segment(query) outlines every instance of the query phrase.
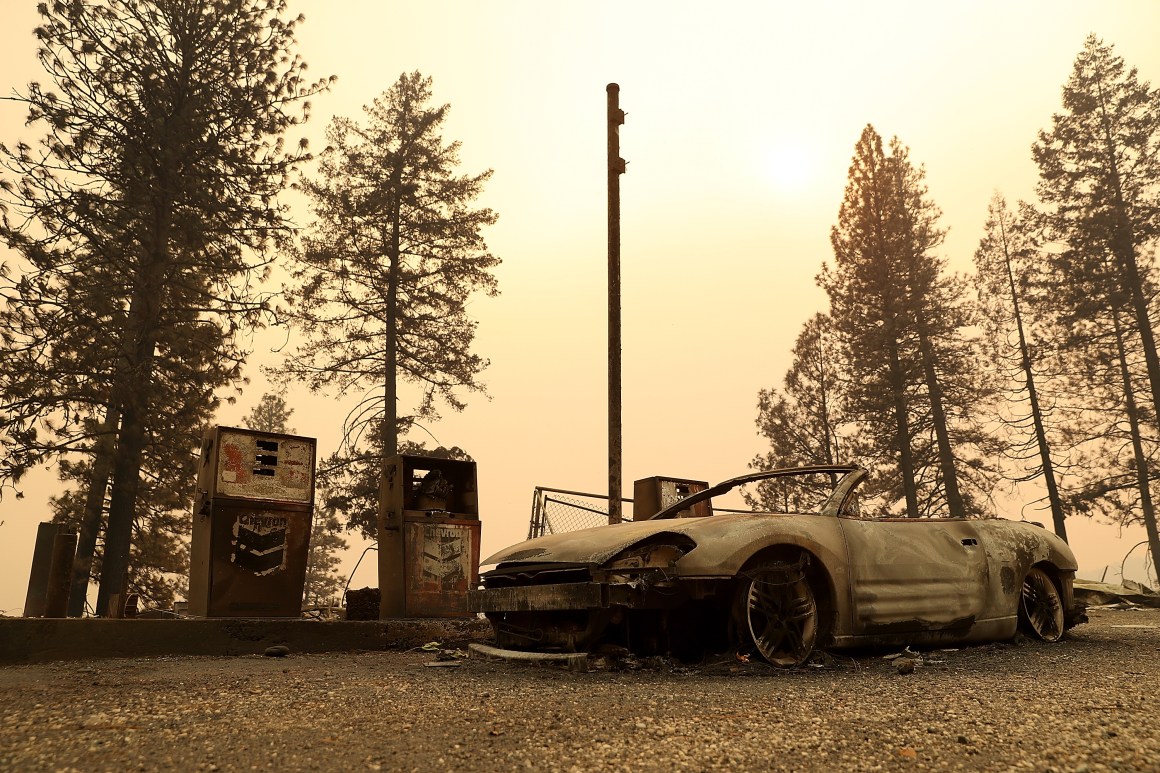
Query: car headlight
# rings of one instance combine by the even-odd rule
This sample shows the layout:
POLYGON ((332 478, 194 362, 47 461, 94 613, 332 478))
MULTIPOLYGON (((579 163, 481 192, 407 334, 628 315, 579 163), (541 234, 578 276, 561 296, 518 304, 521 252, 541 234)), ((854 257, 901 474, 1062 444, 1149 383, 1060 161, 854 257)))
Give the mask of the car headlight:
POLYGON ((671 544, 652 544, 644 546, 636 547, 623 552, 613 559, 605 564, 603 568, 611 572, 637 570, 653 568, 673 568, 678 560, 688 552, 688 548, 671 544))
POLYGON ((658 535, 646 543, 633 546, 623 551, 604 564, 599 571, 605 582, 634 584, 643 578, 649 578, 649 584, 661 585, 667 582, 675 574, 674 569, 679 560, 697 545, 693 540, 683 535, 682 534, 658 535))

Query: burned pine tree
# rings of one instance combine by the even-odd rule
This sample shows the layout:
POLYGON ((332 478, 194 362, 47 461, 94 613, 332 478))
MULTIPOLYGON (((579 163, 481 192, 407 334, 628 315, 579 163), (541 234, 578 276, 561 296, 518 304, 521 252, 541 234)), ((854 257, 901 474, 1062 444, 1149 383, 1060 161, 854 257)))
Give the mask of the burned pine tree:
POLYGON ((1032 149, 1041 174, 1037 189, 1045 233, 1059 248, 1048 253, 1048 269, 1058 280, 1060 311, 1082 332, 1096 316, 1109 321, 1085 338, 1085 347, 1102 338, 1104 354, 1095 356, 1111 363, 1109 384, 1120 383, 1119 403, 1132 435, 1134 478, 1138 487, 1140 519, 1144 522, 1153 559, 1160 554, 1160 535, 1151 505, 1152 448, 1160 422, 1160 360, 1153 330, 1153 288, 1157 280, 1153 258, 1160 232, 1160 91, 1154 90, 1108 46, 1093 35, 1086 40, 1063 90, 1063 111, 1052 116, 1052 129, 1042 131, 1032 149), (1149 439, 1141 437, 1141 426, 1147 426, 1149 439), (1137 356, 1141 373, 1135 375, 1137 356))
MULTIPOLYGON (((1014 438, 1003 450, 1021 469, 1013 475, 1016 482, 1042 479, 1055 533, 1066 541, 1065 513, 1058 481, 1058 461, 1053 457, 1048 435, 1051 405, 1045 405, 1042 395, 1043 369, 1043 345, 1038 343, 1035 332, 1045 321, 1035 319, 1034 310, 1047 304, 1043 291, 1036 295, 1036 288, 1043 288, 1044 280, 1035 276, 1039 253, 1029 225, 1013 213, 1002 196, 996 192, 989 205, 985 233, 974 256, 976 268, 975 281, 979 302, 981 324, 1001 379, 1011 384, 1009 404, 1018 412, 1023 404, 1027 410, 1004 420, 1014 438)), ((1047 323, 1052 315, 1045 313, 1047 323)))
MULTIPOLYGON (((346 418, 344 452, 324 463, 319 475, 332 493, 360 512, 366 504, 365 467, 402 450, 399 434, 420 421, 438 419, 437 400, 459 411, 465 406, 460 393, 484 391, 478 377, 488 362, 472 351, 476 324, 467 313, 472 293, 497 294, 493 270, 501 261, 489 253, 481 231, 498 219, 490 209, 473 206, 491 174, 457 175, 459 142, 445 143, 441 133, 450 106, 431 107, 431 80, 417 72, 404 75, 366 109, 366 123, 337 117, 327 129, 328 148, 320 155, 319 175, 298 184, 312 202, 315 220, 293 257, 294 286, 288 290, 294 323, 306 338, 276 371, 280 377, 304 380, 312 390, 336 394, 362 393, 362 399, 346 418), (418 387, 418 404, 401 416, 399 412, 401 381, 418 387)), ((369 512, 351 516, 352 522, 374 531, 369 512)))
POLYGON ((895 138, 886 149, 874 127, 866 126, 857 144, 838 220, 831 233, 834 261, 824 267, 818 281, 830 297, 830 316, 845 352, 848 416, 859 424, 858 440, 866 458, 884 470, 894 470, 885 489, 877 492, 889 502, 902 500, 906 516, 915 517, 940 512, 967 515, 981 513, 993 474, 988 462, 992 441, 978 424, 979 407, 993 399, 989 386, 979 378, 974 344, 963 332, 972 322, 962 280, 946 273, 945 260, 936 254, 945 234, 938 226, 939 211, 927 196, 923 171, 910 162, 908 150, 895 138))
MULTIPOLYGON (((57 421, 63 401, 34 383, 28 391, 6 381, 3 400, 22 399, 26 410, 15 423, 6 420, 5 434, 36 462, 68 448, 77 434, 87 438, 92 491, 109 487, 98 613, 105 614, 112 596, 124 593, 149 447, 173 428, 157 418, 167 400, 204 401, 232 377, 243 354, 233 338, 240 329, 258 324, 267 304, 254 286, 268 264, 271 247, 284 237, 288 224, 276 198, 296 164, 307 157, 305 148, 285 149, 283 132, 306 117, 308 97, 326 85, 305 81, 303 62, 291 56, 297 20, 286 20, 282 0, 216 0, 210 4, 174 0, 107 0, 99 3, 42 3, 37 38, 51 87, 34 83, 18 98, 29 106, 29 122, 45 126, 47 134, 36 149, 23 143, 1 152, 5 168, 3 236, 24 260, 7 283, 18 303, 37 307, 31 324, 13 336, 22 345, 41 335, 53 346, 34 350, 34 359, 47 373, 67 366, 68 352, 50 335, 64 288, 74 283, 90 288, 94 303, 81 307, 76 323, 96 346, 87 356, 102 358, 96 376, 68 407, 78 422, 63 430, 57 421), (63 431, 69 440, 44 447, 28 444, 63 431), (183 372, 181 362, 206 364, 206 372, 183 372), (194 381, 175 395, 166 388, 192 377, 194 381), (184 344, 178 328, 202 331, 184 344), (182 346, 203 347, 192 361, 182 346)), ((182 428, 192 455, 205 411, 185 411, 182 428)))

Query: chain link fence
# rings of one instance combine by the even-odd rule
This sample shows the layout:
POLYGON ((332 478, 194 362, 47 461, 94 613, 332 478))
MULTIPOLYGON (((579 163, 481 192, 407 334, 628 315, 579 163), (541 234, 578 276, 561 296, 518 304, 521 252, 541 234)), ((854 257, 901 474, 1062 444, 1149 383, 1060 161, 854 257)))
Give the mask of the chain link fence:
MULTIPOLYGON (((608 496, 546 487, 535 487, 534 492, 528 539, 551 534, 569 532, 587 528, 608 525, 608 496)), ((674 486, 662 486, 660 506, 665 507, 687 496, 691 492, 686 491, 679 493, 674 486)), ((696 515, 701 516, 713 513, 751 513, 751 508, 741 509, 711 507, 705 503, 697 506, 696 515)), ((623 498, 622 520, 628 522, 633 520, 632 506, 633 499, 623 498)))
MULTIPOLYGON (((549 534, 574 531, 608 524, 608 495, 603 495, 541 487, 535 487, 528 539, 549 534)), ((630 508, 622 508, 624 521, 632 521, 630 508)), ((622 499, 624 503, 631 505, 632 499, 622 499)))

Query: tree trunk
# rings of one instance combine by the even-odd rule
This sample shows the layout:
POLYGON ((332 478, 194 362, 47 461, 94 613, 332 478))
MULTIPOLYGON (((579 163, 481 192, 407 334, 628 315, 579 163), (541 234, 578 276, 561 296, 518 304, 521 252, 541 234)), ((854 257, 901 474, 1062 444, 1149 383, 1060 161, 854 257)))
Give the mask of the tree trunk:
MULTIPOLYGON (((1107 114, 1102 88, 1100 88, 1100 107, 1105 137, 1106 160, 1111 174, 1115 208, 1113 214, 1115 218, 1112 245, 1112 250, 1120 266, 1120 271, 1131 297, 1136 326, 1140 336, 1147 372, 1153 407, 1153 420, 1160 428, 1160 360, 1158 356, 1143 282, 1136 259, 1136 241, 1133 227, 1127 208, 1115 153, 1116 146, 1107 114)), ((1144 513, 1145 526, 1149 536, 1149 546, 1157 576, 1160 580, 1160 541, 1155 516, 1150 507, 1144 513)), ((1145 489, 1149 478, 1146 458, 1142 462, 1145 489)))
POLYGON ((896 441, 899 452, 899 470, 902 477, 907 517, 915 518, 920 516, 912 450, 910 446, 909 422, 905 397, 905 384, 896 341, 892 339, 888 347, 889 368, 896 423, 896 441))
MULTIPOLYGON (((139 478, 146 439, 143 406, 128 404, 124 409, 112 476, 112 490, 97 604, 97 615, 120 615, 109 610, 114 596, 126 594, 132 539, 132 533, 139 487, 139 478)), ((139 399, 132 399, 130 403, 140 403, 139 399)))
MULTIPOLYGON (((824 360, 826 352, 822 351, 819 358, 822 362, 823 368, 820 372, 819 380, 821 404, 820 405, 822 422, 824 463, 830 465, 836 465, 839 452, 837 439, 831 423, 829 404, 829 392, 830 386, 826 378, 825 364, 824 360)), ((836 486, 839 478, 836 473, 830 473, 829 477, 832 486, 836 486)))
POLYGON ((1033 423, 1033 427, 1055 532, 1062 540, 1067 541, 1065 515, 1056 480, 1033 372, 1029 346, 1026 339, 1018 293, 1015 282, 1002 214, 999 219, 1000 234, 1002 242, 1004 263, 1014 311, 1014 319, 1017 331, 1020 355, 1020 365, 1023 370, 1033 423))
MULTIPOLYGON (((820 405, 823 441, 824 464, 835 465, 840 451, 830 415, 830 394, 831 384, 827 378, 828 370, 827 352, 822 343, 821 334, 819 330, 818 347, 819 375, 818 379, 820 396, 820 405)), ((831 473, 831 480, 836 484, 837 476, 831 473)))
POLYGON ((1134 458, 1134 464, 1140 496, 1142 512, 1155 572, 1160 580, 1160 567, 1156 566, 1155 557, 1160 555, 1160 535, 1157 531, 1154 505, 1151 499, 1147 458, 1143 448, 1137 406, 1128 366, 1123 332, 1118 313, 1112 308, 1114 329, 1124 392, 1134 458))
MULTIPOLYGON (((114 455, 109 512, 96 613, 101 616, 110 614, 109 603, 114 595, 126 593, 132 538, 140 480, 140 472, 147 438, 146 425, 155 354, 156 323, 132 325, 137 342, 128 372, 132 376, 123 390, 121 424, 114 455)), ((156 299, 142 303, 150 311, 156 308, 156 299)), ((146 319, 157 319, 154 312, 145 314, 146 319)))
POLYGON ((114 455, 109 512, 96 613, 99 617, 110 614, 109 603, 114 596, 126 592, 134 521, 138 496, 140 471, 147 439, 147 422, 152 391, 157 339, 165 284, 165 274, 169 264, 169 234, 173 206, 163 200, 158 206, 152 230, 153 243, 150 247, 145 264, 138 269, 135 288, 124 330, 123 363, 120 367, 113 398, 121 404, 121 425, 114 455))
POLYGON ((398 296, 400 283, 401 265, 400 247, 401 243, 401 169, 394 177, 394 193, 392 203, 391 236, 386 304, 386 333, 384 367, 385 384, 384 397, 384 455, 389 456, 396 454, 398 446, 397 383, 398 348, 398 296))
POLYGON ((104 503, 113 467, 115 449, 114 438, 118 427, 120 415, 112 402, 107 408, 94 448, 91 471, 84 509, 79 527, 77 552, 70 583, 70 593, 67 613, 69 617, 82 617, 85 609, 94 555, 104 509, 104 503))
POLYGON ((406 613, 404 565, 403 512, 390 512, 387 500, 390 472, 386 460, 398 452, 397 389, 398 329, 398 292, 400 280, 400 223, 401 208, 400 195, 401 169, 397 169, 392 176, 394 189, 391 204, 391 238, 388 257, 389 263, 385 303, 384 400, 382 459, 377 514, 379 575, 380 581, 380 618, 402 617, 406 613))
MULTIPOLYGON (((1155 343, 1147 310, 1147 304, 1139 277, 1135 270, 1135 259, 1130 260, 1132 272, 1126 271, 1132 294, 1136 320, 1141 340, 1148 376, 1149 387, 1152 396, 1154 416, 1160 425, 1160 361, 1158 361, 1155 343)), ((1140 468, 1142 505, 1148 498, 1148 506, 1143 509, 1143 517, 1149 540, 1149 546, 1155 569, 1160 580, 1160 541, 1156 519, 1148 492, 1149 479, 1148 464, 1145 456, 1139 451, 1137 463, 1140 468)), ((1135 436, 1139 434, 1137 429, 1134 433, 1134 444, 1135 436)))
POLYGON ((943 405, 941 385, 938 378, 933 349, 925 330, 925 323, 920 321, 919 340, 920 356, 927 390, 931 405, 931 416, 935 431, 940 468, 942 475, 949 517, 964 517, 966 514, 958 485, 953 453, 950 442, 945 410, 943 405))

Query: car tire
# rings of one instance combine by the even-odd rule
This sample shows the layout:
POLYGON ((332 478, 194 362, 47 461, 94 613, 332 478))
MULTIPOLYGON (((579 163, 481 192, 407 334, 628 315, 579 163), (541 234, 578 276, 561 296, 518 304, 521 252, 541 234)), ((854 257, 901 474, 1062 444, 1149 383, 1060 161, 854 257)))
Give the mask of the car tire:
POLYGON ((1061 639, 1065 629, 1063 604, 1057 588, 1050 575, 1042 569, 1033 567, 1024 579, 1019 606, 1019 627, 1028 635, 1047 642, 1055 642, 1061 639))
POLYGON ((739 588, 739 601, 744 618, 742 630, 748 634, 749 642, 765 660, 776 666, 791 667, 803 664, 812 652, 818 635, 818 613, 814 595, 800 565, 776 562, 761 565, 744 573, 744 578, 739 588))

